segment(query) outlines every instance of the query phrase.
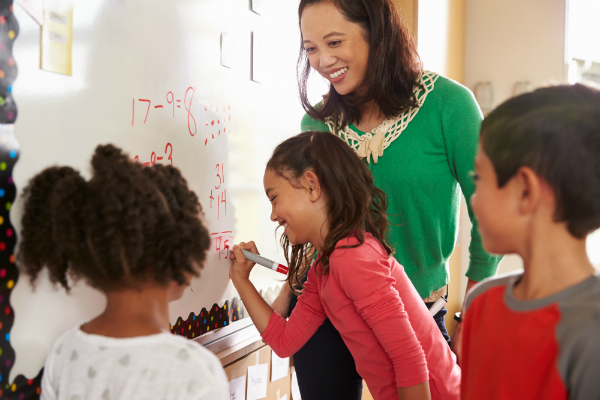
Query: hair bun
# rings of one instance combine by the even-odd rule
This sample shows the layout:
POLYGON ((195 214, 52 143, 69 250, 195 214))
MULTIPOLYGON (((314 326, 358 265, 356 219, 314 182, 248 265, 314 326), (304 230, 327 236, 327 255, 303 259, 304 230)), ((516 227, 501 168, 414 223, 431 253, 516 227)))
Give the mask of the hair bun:
MULTIPOLYGON (((59 238, 55 236, 54 222, 57 216, 67 219, 73 207, 63 207, 59 204, 59 198, 72 195, 85 188, 85 180, 80 176, 79 172, 70 167, 50 167, 40 173, 30 180, 28 186, 23 190, 24 206, 24 211, 21 223, 21 232, 19 258, 21 265, 33 280, 46 263, 50 273, 51 280, 66 285, 66 281, 59 272, 67 267, 62 263, 64 249, 59 238), (69 185, 74 186, 73 190, 66 192, 69 185)), ((82 193, 77 193, 77 197, 81 197, 82 193)))
POLYGON ((116 167, 120 168, 127 167, 128 163, 128 157, 118 148, 111 144, 101 145, 96 147, 95 152, 92 158, 92 167, 96 173, 100 173, 114 171, 116 167))

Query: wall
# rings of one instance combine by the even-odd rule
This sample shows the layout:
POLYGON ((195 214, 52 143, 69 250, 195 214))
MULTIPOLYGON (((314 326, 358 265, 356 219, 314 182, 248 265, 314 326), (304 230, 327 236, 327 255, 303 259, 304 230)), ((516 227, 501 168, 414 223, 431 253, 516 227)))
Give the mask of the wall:
POLYGON ((493 86, 493 108, 513 95, 515 82, 528 80, 533 88, 556 82, 563 82, 566 77, 565 58, 565 0, 466 0, 466 39, 465 80, 466 86, 473 90, 478 82, 490 81, 493 86))
MULTIPOLYGON (((28 180, 41 169, 51 165, 69 165, 89 176, 89 160, 97 143, 114 143, 142 162, 150 162, 153 151, 158 163, 169 163, 169 155, 164 155, 166 143, 171 144, 173 165, 178 167, 199 197, 205 212, 205 220, 214 238, 201 278, 195 278, 180 300, 170 304, 170 321, 175 326, 178 316, 185 320, 193 312, 195 316, 216 303, 220 307, 237 295, 229 280, 226 243, 255 240, 263 255, 282 262, 284 258, 274 235, 276 225, 269 220, 270 208, 262 183, 265 164, 273 148, 283 139, 298 133, 303 111, 298 101, 295 71, 299 38, 296 3, 274 2, 260 15, 250 10, 247 0, 221 1, 166 0, 161 2, 130 1, 75 0, 73 29, 72 77, 40 70, 40 28, 20 6, 13 7, 21 29, 14 45, 14 58, 18 64, 19 74, 12 89, 19 113, 15 126, 15 135, 20 147, 19 159, 14 170, 14 179, 19 195, 28 180), (229 69, 220 64, 222 32, 228 32, 235 44, 229 69), (251 79, 253 56, 255 61, 264 61, 265 71, 260 84, 251 79), (261 38, 264 49, 260 57, 252 54, 252 35, 256 49, 261 38), (273 31, 278 35, 256 36, 273 31)), ((80 281, 69 295, 51 285, 44 274, 34 289, 27 279, 18 279, 10 298, 16 320, 10 334, 10 343, 17 353, 10 374, 1 373, 6 381, 21 373, 29 378, 36 376, 54 339, 67 329, 97 315, 104 308, 104 297, 80 281)), ((281 275, 258 266, 253 271, 252 280, 260 290, 281 285, 281 275)), ((11 220, 18 232, 23 205, 17 200, 11 210, 11 220)), ((224 311, 214 318, 226 327, 217 332, 239 327, 240 321, 225 325, 227 315, 224 311)))

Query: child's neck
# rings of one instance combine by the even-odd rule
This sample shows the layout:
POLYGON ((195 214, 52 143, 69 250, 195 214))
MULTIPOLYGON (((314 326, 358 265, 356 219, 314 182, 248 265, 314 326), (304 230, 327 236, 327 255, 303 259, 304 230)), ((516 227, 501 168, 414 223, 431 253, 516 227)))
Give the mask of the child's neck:
POLYGON ((116 292, 106 292, 107 302, 104 312, 91 321, 82 326, 82 330, 87 333, 119 338, 145 336, 168 331, 169 327, 168 308, 168 289, 155 284, 144 285, 142 290, 127 289, 116 292))
POLYGON ((522 257, 524 262, 524 274, 514 290, 515 297, 521 300, 533 300, 549 296, 564 290, 581 282, 593 275, 595 271, 587 255, 585 238, 577 239, 569 233, 564 224, 554 223, 550 226, 540 227, 530 234, 531 241, 526 242, 519 253, 522 257))

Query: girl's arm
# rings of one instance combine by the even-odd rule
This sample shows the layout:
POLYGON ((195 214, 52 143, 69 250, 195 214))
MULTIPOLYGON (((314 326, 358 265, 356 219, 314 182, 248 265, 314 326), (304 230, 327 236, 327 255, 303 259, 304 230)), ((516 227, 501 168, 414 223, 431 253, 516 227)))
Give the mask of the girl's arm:
POLYGON ((253 241, 234 246, 232 259, 234 262, 230 270, 230 276, 251 318, 264 340, 268 343, 278 356, 285 357, 292 355, 302 347, 314 333, 327 317, 325 313, 316 286, 308 281, 288 322, 275 312, 261 296, 249 280, 249 275, 254 265, 243 256, 242 248, 259 254, 253 241))
POLYGON ((279 294, 276 298, 271 305, 274 311, 278 313, 282 318, 287 318, 289 314, 289 307, 293 293, 286 281, 283 285, 281 290, 279 294))
POLYGON ((392 276, 390 262, 397 262, 392 258, 386 259, 366 244, 356 249, 346 249, 342 252, 334 253, 330 259, 330 278, 338 281, 341 288, 354 305, 355 309, 370 328, 392 362, 396 379, 396 385, 402 395, 420 391, 422 387, 428 387, 429 374, 424 350, 412 327, 430 323, 431 316, 425 311, 425 307, 405 273, 392 276), (399 292, 404 296, 414 296, 410 307, 423 307, 418 310, 406 309, 399 292))
POLYGON ((431 398, 430 390, 428 381, 410 387, 398 388, 399 400, 430 400, 431 398))

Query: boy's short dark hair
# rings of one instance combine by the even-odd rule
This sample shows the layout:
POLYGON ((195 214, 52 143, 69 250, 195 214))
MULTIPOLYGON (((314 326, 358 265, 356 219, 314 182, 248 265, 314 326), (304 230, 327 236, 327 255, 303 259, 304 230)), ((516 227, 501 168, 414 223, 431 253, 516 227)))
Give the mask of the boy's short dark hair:
POLYGON ((600 227, 600 91, 580 84, 543 88, 508 100, 493 111, 482 123, 480 142, 484 151, 494 165, 499 187, 504 186, 522 166, 530 167, 551 186, 556 198, 555 222, 565 221, 572 236, 581 238, 600 227))

